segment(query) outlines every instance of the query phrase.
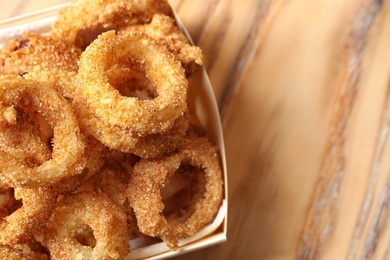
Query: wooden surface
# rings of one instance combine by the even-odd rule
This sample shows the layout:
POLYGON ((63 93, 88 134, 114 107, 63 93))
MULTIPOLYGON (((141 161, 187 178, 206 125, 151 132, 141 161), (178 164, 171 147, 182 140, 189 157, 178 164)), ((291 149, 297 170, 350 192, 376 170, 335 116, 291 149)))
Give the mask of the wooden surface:
MULTIPOLYGON (((204 51, 206 65, 221 111, 226 146, 229 186, 228 242, 184 256, 179 259, 390 259, 390 78, 390 0, 368 0, 244 0, 170 0, 172 6, 179 14, 194 40, 204 51)), ((0 20, 64 2, 59 0, 46 1, 41 0, 0 0, 0 20)))

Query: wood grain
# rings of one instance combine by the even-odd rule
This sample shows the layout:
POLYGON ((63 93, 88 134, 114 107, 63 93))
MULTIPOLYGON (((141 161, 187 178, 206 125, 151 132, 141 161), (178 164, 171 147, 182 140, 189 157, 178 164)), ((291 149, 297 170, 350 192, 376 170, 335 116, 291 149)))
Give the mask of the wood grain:
POLYGON ((346 132, 349 124, 357 93, 359 90, 359 83, 361 75, 361 66, 368 33, 371 27, 372 23, 381 7, 381 3, 377 1, 371 1, 358 7, 352 22, 351 31, 346 44, 347 48, 345 62, 345 68, 342 72, 340 84, 336 94, 335 101, 333 105, 332 117, 330 122, 328 135, 321 164, 320 175, 314 189, 314 193, 311 199, 311 203, 301 235, 301 242, 298 247, 298 255, 300 259, 312 259, 318 257, 322 249, 326 244, 333 229, 338 202, 339 197, 339 193, 343 178, 346 158, 345 153, 345 146, 348 136, 346 132))
MULTIPOLYGON (((299 1, 285 0, 206 0, 202 1, 170 0, 195 42, 204 52, 206 69, 210 77, 222 116, 227 156, 229 185, 228 242, 177 258, 179 259, 390 259, 390 139, 390 0, 303 0, 299 1)), ((66 2, 58 0, 48 2, 41 0, 26 1, 20 0, 9 1, 1 0, 0 20, 66 2)))

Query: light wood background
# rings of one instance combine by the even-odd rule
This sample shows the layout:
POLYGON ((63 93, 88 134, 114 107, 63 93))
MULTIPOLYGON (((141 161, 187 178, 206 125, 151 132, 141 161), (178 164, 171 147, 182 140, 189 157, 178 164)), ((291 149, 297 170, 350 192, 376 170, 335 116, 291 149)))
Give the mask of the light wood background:
MULTIPOLYGON (((178 258, 181 259, 371 259, 390 260, 390 254, 390 0, 384 0, 201 0, 169 0, 173 7, 177 11, 194 40, 204 51, 206 67, 220 107, 226 146, 229 186, 228 242, 178 258)), ((0 20, 66 2, 59 0, 0 0, 0 20)))

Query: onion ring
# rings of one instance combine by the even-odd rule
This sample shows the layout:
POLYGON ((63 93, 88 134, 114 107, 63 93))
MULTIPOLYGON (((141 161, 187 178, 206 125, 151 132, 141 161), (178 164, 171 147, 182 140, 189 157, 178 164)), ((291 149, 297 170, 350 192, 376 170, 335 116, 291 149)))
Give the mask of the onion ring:
POLYGON ((113 203, 105 193, 101 192, 86 192, 84 193, 77 193, 66 196, 59 201, 54 213, 43 232, 44 240, 50 252, 52 259, 68 259, 73 257, 77 254, 84 259, 120 259, 126 256, 129 252, 129 235, 126 226, 126 214, 118 206, 113 203), (90 227, 96 240, 96 245, 90 246, 81 244, 77 239, 76 235, 79 230, 87 229, 85 228, 90 227))
POLYGON ((173 16, 173 12, 169 4, 166 0, 123 1, 109 0, 80 0, 65 8, 58 16, 58 20, 54 24, 52 30, 52 36, 78 46, 83 47, 89 43, 88 40, 92 37, 88 37, 82 34, 86 31, 90 32, 107 30, 131 24, 144 23, 150 21, 154 13, 162 13, 166 15, 173 16))
POLYGON ((172 54, 147 37, 141 34, 131 33, 116 35, 113 30, 100 35, 81 55, 80 60, 78 78, 80 89, 80 95, 91 109, 93 114, 103 121, 119 127, 126 128, 141 135, 146 133, 152 134, 161 132, 171 127, 175 119, 182 115, 186 108, 187 81, 185 77, 184 70, 172 54), (137 98, 123 96, 107 81, 106 72, 117 62, 141 67, 156 88, 158 95, 154 100, 141 100, 137 98))
POLYGON ((0 66, 0 73, 5 75, 9 74, 22 75, 26 78, 52 82, 58 91, 68 98, 73 98, 75 90, 75 79, 78 69, 78 60, 81 53, 81 49, 59 40, 53 39, 50 37, 32 33, 24 33, 22 39, 18 40, 13 40, 7 43, 5 47, 0 52, 0 56, 2 63, 0 66))
POLYGON ((40 187, 38 188, 15 188, 15 197, 17 200, 21 199, 23 203, 22 207, 13 212, 2 220, 0 220, 0 244, 15 245, 29 240, 33 234, 35 232, 44 225, 51 215, 56 203, 56 198, 54 190, 49 187, 40 187))
POLYGON ((133 173, 130 178, 127 194, 130 204, 134 209, 138 225, 141 232, 151 236, 157 236, 163 239, 172 250, 178 249, 178 239, 189 237, 202 228, 210 221, 212 220, 218 210, 222 200, 223 192, 223 186, 222 175, 218 156, 214 148, 208 143, 207 139, 200 138, 190 140, 176 153, 160 159, 143 159, 134 166, 133 173), (199 195, 193 206, 193 214, 183 221, 179 218, 174 218, 167 220, 163 213, 164 206, 160 192, 166 183, 168 178, 174 174, 183 162, 203 170, 206 182, 203 197, 199 195))
POLYGON ((189 76, 195 72, 199 67, 203 65, 203 56, 202 52, 200 48, 191 44, 188 39, 179 29, 174 18, 163 14, 154 14, 152 21, 150 23, 141 25, 130 25, 128 28, 119 30, 120 34, 122 30, 127 31, 134 31, 144 33, 150 37, 154 40, 159 44, 165 47, 177 57, 181 62, 186 71, 186 75, 189 76))
POLYGON ((6 76, 0 76, 0 81, 3 87, 0 90, 0 101, 3 108, 9 108, 12 116, 3 117, 3 122, 15 123, 13 119, 16 115, 15 107, 30 111, 39 111, 50 124, 54 131, 52 158, 36 167, 30 167, 11 154, 1 151, 0 154, 0 165, 2 165, 0 172, 0 177, 3 182, 11 184, 11 186, 22 186, 35 187, 45 185, 52 184, 67 176, 75 175, 81 172, 84 166, 83 156, 84 146, 80 138, 78 124, 75 116, 69 104, 52 86, 45 83, 31 80, 27 80, 19 76, 8 75, 6 76))

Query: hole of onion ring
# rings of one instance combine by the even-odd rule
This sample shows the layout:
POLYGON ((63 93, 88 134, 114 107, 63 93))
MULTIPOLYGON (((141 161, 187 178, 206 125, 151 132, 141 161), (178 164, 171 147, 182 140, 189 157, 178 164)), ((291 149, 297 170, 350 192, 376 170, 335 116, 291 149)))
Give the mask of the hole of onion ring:
POLYGON ((40 136, 42 140, 50 149, 52 152, 52 140, 54 135, 54 131, 53 129, 45 118, 40 114, 36 112, 35 111, 32 115, 33 120, 39 124, 40 130, 40 136))
MULTIPOLYGON (((150 21, 144 19, 143 17, 131 16, 126 16, 128 17, 123 17, 123 21, 124 22, 120 23, 122 21, 119 20, 115 21, 115 25, 107 26, 107 24, 102 25, 98 25, 95 27, 90 27, 86 29, 80 29, 77 34, 76 39, 76 45, 80 47, 83 50, 101 34, 108 31, 112 30, 116 30, 121 27, 123 26, 125 29, 128 25, 135 24, 144 24, 150 21)), ((120 15, 124 15, 126 14, 122 14, 120 15)))
MULTIPOLYGON (((24 164, 30 167, 38 166, 45 161, 51 158, 51 144, 47 144, 41 137, 42 131, 40 126, 35 117, 36 112, 26 111, 18 107, 15 107, 16 117, 15 123, 7 124, 9 123, 2 124, 0 134, 0 149, 6 153, 11 154, 17 158, 23 160, 24 164)), ((26 98, 20 102, 29 102, 26 98)))
POLYGON ((98 27, 96 28, 88 28, 88 30, 80 30, 77 35, 76 40, 76 45, 77 45, 83 50, 101 34, 111 29, 109 28, 98 27))
POLYGON ((76 230, 75 234, 75 238, 81 245, 86 246, 93 248, 96 246, 96 239, 90 226, 86 225, 84 227, 77 230, 76 230))
POLYGON ((30 45, 30 40, 28 39, 23 39, 19 41, 18 41, 15 45, 12 51, 15 51, 20 50, 26 48, 30 45))
POLYGON ((4 219, 6 217, 10 215, 18 209, 22 207, 23 203, 22 204, 22 200, 16 200, 15 196, 14 195, 14 189, 10 188, 0 193, 0 219, 4 219))
POLYGON ((195 167, 188 164, 182 163, 178 170, 170 177, 169 177, 167 185, 161 190, 161 194, 163 202, 165 207, 163 211, 164 216, 168 219, 174 219, 184 221, 193 214, 194 208, 191 207, 193 200, 197 200, 201 196, 203 196, 204 192, 205 179, 203 170, 195 167))
MULTIPOLYGON (((22 246, 24 247, 26 251, 43 254, 48 256, 50 253, 48 249, 43 244, 43 237, 40 235, 34 234, 31 238, 30 240, 26 241, 26 244, 22 246)), ((34 257, 33 259, 35 259, 34 257)))
POLYGON ((153 99, 157 97, 157 93, 155 88, 142 70, 139 65, 135 64, 135 62, 125 61, 118 61, 118 63, 106 71, 106 75, 111 86, 118 90, 121 95, 127 97, 135 97, 141 100, 149 100, 153 99))

